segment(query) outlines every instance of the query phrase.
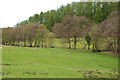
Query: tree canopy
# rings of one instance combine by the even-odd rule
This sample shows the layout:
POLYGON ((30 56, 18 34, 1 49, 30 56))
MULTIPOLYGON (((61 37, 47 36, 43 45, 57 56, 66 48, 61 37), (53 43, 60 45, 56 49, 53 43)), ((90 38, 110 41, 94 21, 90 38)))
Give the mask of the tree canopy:
POLYGON ((68 44, 68 48, 71 48, 71 43, 75 44, 74 45, 74 49, 76 49, 76 46, 80 38, 84 38, 87 44, 86 44, 83 48, 84 50, 85 46, 88 45, 88 50, 90 46, 92 43, 93 51, 110 50, 112 50, 115 54, 118 50, 118 34, 118 3, 116 2, 74 2, 71 4, 67 4, 66 6, 62 6, 56 10, 51 10, 46 12, 42 12, 39 14, 34 14, 34 15, 29 17, 29 19, 21 22, 22 23, 17 23, 16 27, 12 28, 8 27, 9 28, 3 28, 2 39, 3 39, 2 42, 4 45, 8 45, 19 46, 21 42, 22 42, 24 46, 35 47, 48 47, 48 46, 52 48, 54 47, 54 42, 55 38, 59 38, 63 39, 63 43, 67 43, 68 44), (104 45, 104 48, 101 46, 104 45))
POLYGON ((63 22, 62 21, 64 16, 68 15, 75 16, 73 17, 78 16, 85 16, 91 20, 92 21, 93 21, 98 24, 105 20, 109 14, 115 10, 118 10, 118 3, 116 2, 74 2, 70 4, 68 4, 65 6, 62 5, 61 7, 55 10, 50 10, 46 12, 42 12, 39 14, 34 14, 34 15, 29 17, 29 19, 16 24, 18 26, 20 24, 28 24, 28 22, 34 22, 32 23, 40 22, 38 23, 46 25, 47 29, 49 29, 51 31, 53 26, 57 23, 63 22))

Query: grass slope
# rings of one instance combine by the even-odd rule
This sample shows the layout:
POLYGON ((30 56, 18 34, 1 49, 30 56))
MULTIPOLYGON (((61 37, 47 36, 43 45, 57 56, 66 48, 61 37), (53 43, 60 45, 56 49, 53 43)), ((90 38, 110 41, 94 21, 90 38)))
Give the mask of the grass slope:
POLYGON ((3 78, 76 78, 93 77, 103 77, 105 78, 116 77, 116 74, 119 74, 116 72, 118 69, 118 58, 117 56, 101 53, 95 53, 88 51, 73 50, 69 49, 59 48, 37 48, 19 47, 7 47, 7 46, 2 48, 2 58, 3 64, 2 62, 3 68, 3 78), (66 55, 67 52, 71 53, 69 54, 71 55, 66 55))

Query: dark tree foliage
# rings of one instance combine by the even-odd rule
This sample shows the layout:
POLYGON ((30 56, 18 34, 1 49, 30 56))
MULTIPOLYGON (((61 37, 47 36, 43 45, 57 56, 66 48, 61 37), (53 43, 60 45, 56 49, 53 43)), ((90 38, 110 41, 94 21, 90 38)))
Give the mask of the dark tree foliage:
POLYGON ((55 10, 51 10, 46 12, 42 12, 39 14, 35 14, 32 16, 28 18, 30 19, 20 22, 22 23, 18 23, 17 25, 22 24, 28 24, 28 22, 34 22, 32 23, 40 22, 38 23, 46 25, 47 29, 49 29, 51 32, 53 25, 54 27, 54 24, 62 22, 64 16, 69 15, 73 16, 73 17, 77 16, 81 17, 79 16, 85 16, 91 20, 92 21, 93 21, 98 24, 105 20, 109 14, 115 10, 118 10, 118 3, 116 2, 74 2, 71 4, 67 4, 66 6, 62 6, 59 8, 55 10))

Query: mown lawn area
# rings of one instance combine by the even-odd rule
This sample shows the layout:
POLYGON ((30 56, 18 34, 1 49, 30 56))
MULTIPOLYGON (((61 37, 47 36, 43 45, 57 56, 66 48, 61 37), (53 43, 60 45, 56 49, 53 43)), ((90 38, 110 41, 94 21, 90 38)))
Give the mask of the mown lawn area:
POLYGON ((90 51, 75 50, 71 49, 57 48, 38 48, 20 47, 13 47, 3 46, 2 49, 2 62, 3 78, 83 78, 87 77, 100 78, 100 77, 105 78, 116 78, 118 73, 118 56, 113 55, 109 54, 101 53, 94 53, 90 51), (65 54, 69 52, 70 53, 69 55, 65 54))

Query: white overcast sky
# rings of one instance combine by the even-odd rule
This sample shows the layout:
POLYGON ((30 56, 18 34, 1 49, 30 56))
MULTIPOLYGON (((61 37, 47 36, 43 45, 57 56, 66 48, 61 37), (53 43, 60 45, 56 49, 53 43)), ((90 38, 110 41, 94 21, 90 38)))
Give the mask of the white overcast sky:
POLYGON ((75 2, 79 2, 80 0, 0 0, 0 28, 7 27, 9 26, 12 27, 18 23, 19 22, 24 21, 22 20, 26 20, 31 16, 32 16, 37 13, 38 14, 40 14, 41 11, 46 12, 47 10, 51 10, 59 8, 61 5, 65 5, 69 3, 72 3, 73 1, 75 2))

